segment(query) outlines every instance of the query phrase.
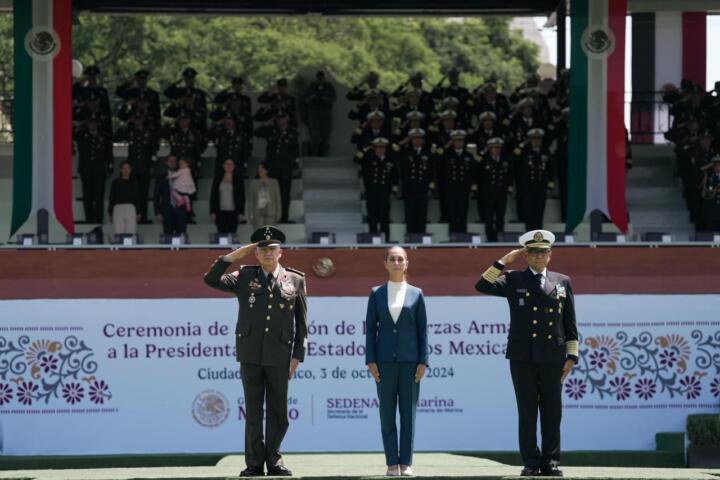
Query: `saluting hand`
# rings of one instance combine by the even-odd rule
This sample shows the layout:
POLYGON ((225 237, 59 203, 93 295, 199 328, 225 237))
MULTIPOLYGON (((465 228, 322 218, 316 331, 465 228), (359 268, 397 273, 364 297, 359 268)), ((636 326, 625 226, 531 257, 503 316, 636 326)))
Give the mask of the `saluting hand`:
POLYGON ((368 363, 367 366, 370 373, 377 383, 381 382, 380 381, 380 377, 378 368, 376 363, 368 363))
POLYGON ((564 364, 561 379, 561 383, 565 383, 564 382, 571 372, 574 367, 575 363, 572 359, 567 359, 564 364))
POLYGON ((426 370, 426 365, 421 363, 417 365, 415 377, 415 382, 418 383, 421 381, 425 374, 426 370))
POLYGON ((225 256, 225 260, 232 262, 236 261, 244 257, 250 253, 257 245, 257 243, 253 243, 241 247, 235 250, 229 254, 225 256))
POLYGON ((507 266, 513 263, 521 253, 525 251, 525 248, 519 248, 521 249, 517 249, 513 250, 501 258, 500 260, 503 264, 507 266))

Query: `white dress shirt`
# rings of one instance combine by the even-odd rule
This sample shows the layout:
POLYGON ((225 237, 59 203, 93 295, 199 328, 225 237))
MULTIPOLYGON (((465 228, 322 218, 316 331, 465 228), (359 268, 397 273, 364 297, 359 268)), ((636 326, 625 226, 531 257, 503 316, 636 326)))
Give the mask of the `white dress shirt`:
POLYGON ((400 314, 403 306, 407 289, 407 282, 398 282, 388 281, 388 307, 392 318, 395 323, 397 323, 400 314))

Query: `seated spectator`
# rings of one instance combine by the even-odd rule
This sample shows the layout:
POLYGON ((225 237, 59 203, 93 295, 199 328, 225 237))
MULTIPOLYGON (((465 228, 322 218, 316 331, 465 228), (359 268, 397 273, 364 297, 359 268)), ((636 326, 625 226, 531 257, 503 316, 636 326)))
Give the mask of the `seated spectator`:
POLYGON ((211 217, 215 223, 219 234, 236 233, 239 221, 245 210, 245 196, 243 175, 235 168, 235 163, 232 158, 228 158, 222 163, 223 172, 215 176, 210 193, 210 209, 211 217))
POLYGON ((139 202, 139 190, 137 182, 131 176, 131 167, 129 162, 125 161, 120 166, 119 176, 112 181, 109 200, 108 212, 113 223, 115 234, 136 234, 137 230, 137 222, 140 216, 137 212, 137 206, 139 202))
POLYGON ((281 201, 279 185, 276 179, 268 177, 268 169, 266 163, 259 163, 257 171, 258 177, 251 182, 247 199, 247 205, 248 219, 255 229, 265 225, 272 225, 278 223, 281 215, 281 201))

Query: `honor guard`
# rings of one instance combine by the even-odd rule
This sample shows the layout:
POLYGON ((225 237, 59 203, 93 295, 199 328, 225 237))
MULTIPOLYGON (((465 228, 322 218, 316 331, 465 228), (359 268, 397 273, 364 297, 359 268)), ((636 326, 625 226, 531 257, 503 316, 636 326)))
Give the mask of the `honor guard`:
POLYGON ((442 174, 443 188, 450 233, 467 233, 467 219, 470 193, 473 182, 473 174, 475 158, 466 148, 465 140, 467 135, 464 130, 454 130, 450 136, 450 146, 444 150, 439 150, 440 155, 439 160, 442 174))
POLYGON ((389 138, 391 132, 384 113, 378 110, 368 113, 366 122, 355 130, 351 137, 351 143, 355 145, 358 151, 362 151, 369 146, 373 139, 380 138, 389 138))
POLYGON ((505 215, 508 195, 511 189, 512 175, 512 162, 508 155, 503 154, 503 140, 498 137, 488 139, 486 151, 482 156, 478 166, 478 175, 477 182, 479 187, 478 206, 480 216, 485 224, 486 237, 489 242, 498 242, 498 232, 504 231, 505 215))
POLYGON ((228 104, 231 100, 235 100, 238 104, 238 111, 252 115, 252 103, 250 97, 244 94, 245 80, 241 77, 236 77, 232 79, 232 84, 231 88, 223 90, 217 93, 212 102, 219 107, 224 107, 229 108, 228 104))
POLYGON ((560 427, 562 411, 562 383, 571 372, 579 357, 578 333, 575 313, 573 288, 569 276, 547 270, 551 255, 551 247, 555 239, 553 233, 543 230, 535 230, 523 234, 519 240, 522 247, 507 254, 487 269, 475 286, 476 290, 484 294, 506 298, 510 309, 510 321, 506 357, 510 362, 510 369, 517 403, 520 451, 524 466, 521 476, 563 476, 558 467, 560 456, 560 427), (529 267, 521 270, 502 271, 523 254, 529 267), (538 410, 540 415, 542 441, 540 450, 537 444, 538 410))
POLYGON ((379 137, 372 140, 368 149, 358 152, 355 158, 356 162, 361 166, 365 197, 368 223, 370 233, 376 233, 381 232, 385 234, 385 241, 389 241, 390 194, 398 179, 397 167, 396 163, 389 153, 389 140, 383 137, 379 137))
POLYGON ((544 130, 540 129, 532 129, 527 132, 528 142, 513 152, 516 154, 518 199, 523 219, 528 229, 542 227, 545 208, 548 191, 554 189, 554 183, 556 166, 554 158, 543 145, 544 130))
POLYGON ((408 136, 408 140, 399 153, 399 164, 402 192, 405 210, 406 233, 426 233, 429 193, 434 186, 435 167, 431 146, 425 143, 425 131, 420 128, 410 129, 408 136))
POLYGON ((193 111, 193 128, 202 132, 206 132, 207 104, 207 94, 202 90, 196 87, 196 78, 198 73, 193 67, 186 67, 182 73, 182 79, 172 84, 165 89, 164 94, 167 98, 174 101, 182 107, 193 111))
POLYGON ((258 102, 264 105, 269 111, 267 119, 263 120, 256 116, 256 120, 261 121, 265 121, 277 115, 281 111, 286 113, 290 122, 294 127, 297 123, 297 103, 295 97, 289 94, 289 86, 286 78, 281 78, 276 81, 275 86, 271 89, 261 93, 258 97, 258 102))
POLYGON ((150 72, 144 68, 134 73, 133 77, 127 80, 116 88, 115 94, 127 103, 141 98, 147 101, 147 105, 148 115, 146 115, 146 120, 159 122, 157 125, 158 129, 161 116, 160 107, 159 95, 157 91, 148 87, 147 82, 150 72))

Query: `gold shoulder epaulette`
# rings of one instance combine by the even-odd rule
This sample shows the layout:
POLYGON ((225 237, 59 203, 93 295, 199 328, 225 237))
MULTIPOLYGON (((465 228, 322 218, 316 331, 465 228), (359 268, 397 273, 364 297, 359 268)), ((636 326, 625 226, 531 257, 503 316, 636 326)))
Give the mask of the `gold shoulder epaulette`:
POLYGON ((398 152, 401 150, 400 146, 394 143, 392 146, 393 151, 398 152))
POLYGON ((359 134, 358 135, 362 134, 362 129, 360 128, 356 128, 355 130, 355 134, 359 134))

